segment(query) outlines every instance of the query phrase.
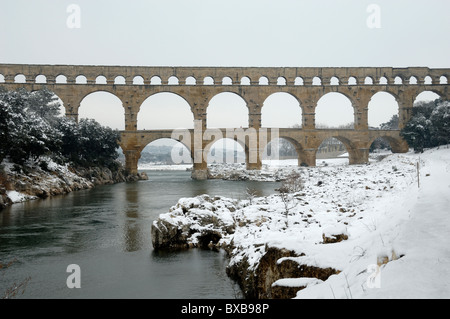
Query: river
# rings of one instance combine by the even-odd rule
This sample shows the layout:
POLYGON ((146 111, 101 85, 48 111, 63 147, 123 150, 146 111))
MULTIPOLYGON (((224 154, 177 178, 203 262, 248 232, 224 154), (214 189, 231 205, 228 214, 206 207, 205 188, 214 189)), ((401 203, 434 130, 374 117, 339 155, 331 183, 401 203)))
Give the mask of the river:
POLYGON ((225 253, 194 249, 180 252, 156 253, 152 248, 150 231, 152 223, 160 213, 164 213, 182 197, 191 197, 202 194, 218 195, 242 199, 246 198, 246 188, 256 190, 259 195, 270 195, 279 184, 270 182, 208 180, 198 181, 190 179, 190 171, 147 171, 150 180, 133 183, 124 183, 103 186, 46 199, 17 204, 0 211, 0 263, 13 262, 9 268, 0 270, 0 295, 14 283, 19 283, 30 277, 23 294, 15 298, 125 298, 176 299, 237 298, 241 296, 238 286, 226 276, 227 257, 225 253), (81 288, 68 288, 66 281, 70 274, 66 268, 73 263, 79 266, 81 288))

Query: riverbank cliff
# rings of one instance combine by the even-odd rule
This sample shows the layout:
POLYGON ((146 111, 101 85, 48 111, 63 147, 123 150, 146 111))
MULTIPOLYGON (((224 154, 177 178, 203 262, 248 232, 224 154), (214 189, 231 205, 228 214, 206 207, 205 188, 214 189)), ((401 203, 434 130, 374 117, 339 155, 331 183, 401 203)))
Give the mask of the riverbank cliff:
POLYGON ((0 210, 12 204, 29 200, 42 199, 79 190, 88 189, 101 185, 135 181, 148 178, 144 172, 137 175, 129 175, 122 166, 118 166, 116 170, 105 167, 78 167, 74 166, 57 164, 50 160, 42 160, 38 162, 28 162, 24 165, 18 165, 5 161, 0 166, 0 210))

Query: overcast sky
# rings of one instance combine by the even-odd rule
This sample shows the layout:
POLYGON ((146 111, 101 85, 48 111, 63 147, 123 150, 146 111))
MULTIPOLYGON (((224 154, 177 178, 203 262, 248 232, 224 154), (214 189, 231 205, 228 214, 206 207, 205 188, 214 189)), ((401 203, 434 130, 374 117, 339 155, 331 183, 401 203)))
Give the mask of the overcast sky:
MULTIPOLYGON (((227 66, 334 67, 383 66, 404 67, 408 66, 449 67, 450 0, 370 0, 228 0, 224 1, 210 0, 106 0, 0 0, 0 63, 173 66, 227 66), (71 3, 81 8, 79 28, 70 28, 67 23, 73 12, 66 12, 71 3), (373 20, 375 11, 367 9, 372 3, 380 10, 379 20, 373 20)), ((267 107, 263 117, 274 119, 268 126, 301 124, 301 115, 294 115, 296 103, 285 96, 272 97, 272 111, 267 107)), ((214 107, 219 110, 215 118, 225 120, 224 108, 244 111, 244 117, 228 123, 215 123, 211 126, 226 126, 247 121, 245 108, 240 107, 241 100, 226 95, 217 97, 214 107)), ((372 116, 370 125, 377 125, 388 120, 394 114, 388 108, 396 103, 388 96, 378 97, 381 117, 372 116)), ((120 114, 120 102, 100 93, 83 101, 80 113, 86 112, 93 105, 107 105, 112 108, 116 102, 120 114)), ((328 122, 332 125, 348 122, 346 116, 352 120, 352 109, 334 114, 330 111, 318 117, 317 122, 328 122)), ((155 98, 158 102, 146 101, 146 109, 161 109, 183 103, 173 96, 155 98)), ((143 112, 140 116, 140 127, 172 126, 164 121, 145 117, 143 112)), ((346 101, 330 97, 330 103, 346 109, 346 101)), ((190 113, 184 113, 173 127, 182 127, 190 113)), ((123 129, 123 120, 109 124, 123 129)), ((106 119, 104 109, 99 116, 106 119)))

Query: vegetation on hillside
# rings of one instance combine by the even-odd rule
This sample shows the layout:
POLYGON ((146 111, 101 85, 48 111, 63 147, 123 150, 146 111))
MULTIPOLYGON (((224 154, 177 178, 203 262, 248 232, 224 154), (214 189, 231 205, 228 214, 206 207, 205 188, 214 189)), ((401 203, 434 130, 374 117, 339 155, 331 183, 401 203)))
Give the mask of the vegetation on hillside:
POLYGON ((36 161, 45 155, 58 163, 70 163, 80 166, 103 166, 111 168, 117 167, 117 160, 120 135, 118 131, 101 125, 93 119, 81 119, 78 124, 72 120, 60 115, 60 105, 55 95, 47 89, 31 92, 21 89, 16 91, 0 91, 0 163, 6 158, 15 164, 24 165, 29 159, 36 161))

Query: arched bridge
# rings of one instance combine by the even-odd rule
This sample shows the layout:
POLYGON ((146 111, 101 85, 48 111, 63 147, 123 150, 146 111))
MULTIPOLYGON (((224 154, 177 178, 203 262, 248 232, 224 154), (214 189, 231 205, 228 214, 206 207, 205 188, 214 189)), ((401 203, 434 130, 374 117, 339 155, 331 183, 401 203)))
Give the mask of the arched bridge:
POLYGON ((299 163, 314 166, 318 147, 325 138, 334 137, 344 143, 349 153, 350 165, 368 162, 368 151, 371 144, 377 137, 384 137, 391 145, 393 152, 407 152, 408 146, 400 136, 399 130, 370 130, 368 124, 368 104, 373 95, 379 92, 386 92, 394 96, 398 104, 399 125, 401 129, 411 117, 414 100, 422 91, 432 91, 447 100, 450 96, 448 81, 450 74, 450 69, 432 69, 425 67, 394 68, 390 67, 324 67, 167 67, 44 65, 0 64, 0 86, 13 90, 23 87, 29 90, 37 90, 46 87, 51 90, 63 101, 66 115, 78 121, 78 110, 84 97, 93 92, 104 91, 112 93, 122 101, 125 117, 125 130, 121 132, 121 146, 125 154, 127 171, 137 174, 137 164, 142 150, 148 143, 159 138, 172 138, 185 144, 194 160, 193 178, 204 179, 207 175, 206 153, 218 135, 234 138, 245 147, 248 169, 261 169, 261 152, 274 137, 287 138, 297 148, 299 163), (137 130, 137 116, 145 99, 159 92, 172 92, 182 97, 189 105, 194 116, 195 129, 181 132, 170 130, 137 130), (206 115, 209 102, 214 96, 223 92, 231 92, 240 96, 246 103, 249 115, 248 128, 231 130, 222 129, 210 130, 206 129, 206 115), (296 98, 302 110, 302 127, 297 129, 290 128, 268 129, 261 127, 261 109, 266 98, 277 92, 285 92, 296 98), (320 98, 331 91, 343 94, 351 101, 354 112, 354 129, 317 129, 315 122, 315 109, 320 98))

